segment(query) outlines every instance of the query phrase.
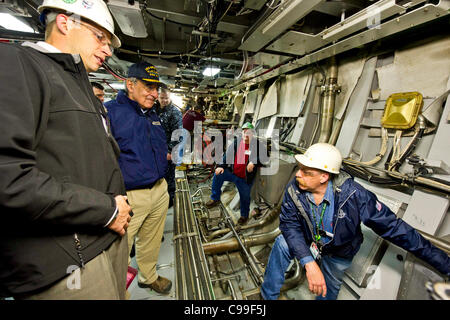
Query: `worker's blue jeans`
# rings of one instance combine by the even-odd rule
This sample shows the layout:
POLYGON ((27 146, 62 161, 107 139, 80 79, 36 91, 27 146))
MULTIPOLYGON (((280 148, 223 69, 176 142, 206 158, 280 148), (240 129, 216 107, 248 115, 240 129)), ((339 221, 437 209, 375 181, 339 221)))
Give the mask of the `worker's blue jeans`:
MULTIPOLYGON (((276 239, 269 257, 268 264, 265 271, 264 281, 261 287, 261 291, 262 297, 266 300, 276 300, 280 294, 280 290, 285 280, 285 273, 290 264, 291 260, 294 258, 288 247, 283 235, 279 235, 276 239)), ((316 300, 336 300, 340 290, 345 270, 350 267, 352 260, 328 255, 322 257, 320 267, 325 279, 327 290, 326 298, 317 295, 316 300)))
POLYGON ((252 184, 248 184, 244 179, 240 178, 232 173, 228 169, 224 169, 223 173, 219 175, 214 174, 212 182, 212 188, 211 199, 216 201, 220 200, 221 194, 221 189, 225 181, 229 181, 234 183, 238 190, 240 198, 240 209, 241 217, 248 218, 250 209, 250 195, 252 184))

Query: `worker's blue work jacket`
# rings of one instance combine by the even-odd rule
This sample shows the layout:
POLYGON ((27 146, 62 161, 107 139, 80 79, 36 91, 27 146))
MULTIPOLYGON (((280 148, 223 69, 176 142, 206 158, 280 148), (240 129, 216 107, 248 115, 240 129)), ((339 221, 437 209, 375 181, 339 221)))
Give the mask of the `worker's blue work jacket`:
MULTIPOLYGON (((333 181, 335 198, 333 221, 333 239, 323 246, 323 253, 351 259, 358 251, 363 240, 363 235, 361 229, 361 222, 371 229, 381 237, 406 250, 428 263, 445 275, 450 275, 450 260, 447 254, 434 246, 407 223, 400 219, 384 204, 377 200, 376 195, 355 182, 349 174, 342 171, 333 181)), ((310 246, 313 240, 312 232, 313 225, 309 218, 310 207, 305 192, 300 189, 294 178, 288 185, 285 192, 280 215, 280 229, 292 253, 298 260, 311 255, 310 246)))
POLYGON ((121 151, 119 159, 119 164, 124 178, 126 190, 129 190, 149 187, 164 176, 167 168, 167 155, 168 151, 165 133, 160 120, 153 107, 144 114, 137 102, 129 99, 124 91, 120 91, 116 99, 108 102, 105 105, 108 110, 108 116, 111 122, 111 129, 114 137, 119 145, 121 151))

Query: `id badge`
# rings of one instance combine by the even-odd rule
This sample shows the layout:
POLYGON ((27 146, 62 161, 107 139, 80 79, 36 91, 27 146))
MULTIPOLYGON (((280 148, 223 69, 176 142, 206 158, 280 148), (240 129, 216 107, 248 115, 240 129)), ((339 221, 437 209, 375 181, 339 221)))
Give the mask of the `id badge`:
POLYGON ((314 242, 312 242, 310 248, 311 253, 314 259, 316 260, 320 260, 321 257, 320 252, 318 248, 316 243, 314 242))
POLYGON ((251 151, 250 150, 246 150, 245 153, 245 155, 249 155, 250 156, 251 155, 251 151))

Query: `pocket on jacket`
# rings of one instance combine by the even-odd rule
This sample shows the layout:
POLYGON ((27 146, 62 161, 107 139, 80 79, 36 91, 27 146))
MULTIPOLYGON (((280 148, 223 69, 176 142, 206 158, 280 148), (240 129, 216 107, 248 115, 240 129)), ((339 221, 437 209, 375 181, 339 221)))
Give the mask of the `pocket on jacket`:
POLYGON ((336 229, 336 234, 339 234, 341 239, 341 243, 344 243, 353 239, 355 236, 358 228, 353 219, 344 210, 340 209, 338 213, 338 219, 336 229))

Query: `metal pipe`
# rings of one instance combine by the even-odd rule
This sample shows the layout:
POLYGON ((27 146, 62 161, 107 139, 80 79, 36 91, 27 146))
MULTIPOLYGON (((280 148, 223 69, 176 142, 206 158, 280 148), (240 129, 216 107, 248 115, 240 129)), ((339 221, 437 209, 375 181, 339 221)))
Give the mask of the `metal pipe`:
POLYGON ((323 142, 328 143, 330 138, 334 115, 336 93, 338 92, 337 80, 338 74, 338 69, 335 57, 331 57, 330 60, 330 65, 328 71, 328 76, 322 88, 323 102, 320 115, 321 119, 320 130, 319 142, 323 142))
POLYGON ((230 289, 233 300, 237 300, 237 297, 233 286, 231 282, 231 280, 227 280, 228 285, 230 289))
POLYGON ((240 247, 244 253, 247 259, 251 269, 254 273, 256 275, 256 279, 259 285, 263 282, 263 275, 260 269, 259 269, 253 256, 249 254, 244 244, 241 240, 240 235, 239 235, 234 227, 234 224, 226 209, 225 208, 222 203, 220 204, 222 209, 225 214, 226 219, 231 229, 234 234, 237 241, 240 247))
MULTIPOLYGON (((219 276, 219 267, 218 260, 216 255, 212 256, 214 270, 217 276, 219 276)), ((227 280, 225 279, 221 278, 217 278, 215 279, 211 279, 212 282, 219 281, 219 285, 222 290, 223 294, 226 294, 226 289, 225 289, 223 280, 227 280)))
POLYGON ((189 236, 185 236, 189 233, 188 224, 186 218, 187 211, 185 199, 184 185, 182 183, 182 193, 181 193, 183 208, 183 215, 179 217, 183 228, 182 236, 181 240, 183 244, 183 254, 182 259, 186 259, 185 265, 187 266, 186 273, 186 280, 188 287, 189 285, 190 290, 187 297, 189 299, 197 299, 197 293, 195 289, 194 276, 193 276, 195 271, 193 269, 194 265, 192 262, 192 258, 189 253, 192 253, 192 250, 189 236), (189 294, 193 295, 190 298, 189 294))
MULTIPOLYGON (((450 186, 427 178, 421 177, 412 177, 401 173, 396 171, 390 171, 380 168, 369 165, 362 164, 362 163, 354 160, 348 159, 343 159, 342 162, 350 165, 363 167, 377 171, 388 175, 403 182, 408 182, 414 184, 428 186, 438 189, 446 193, 450 193, 450 186)), ((291 150, 299 152, 304 153, 307 149, 300 147, 287 143, 283 142, 279 142, 280 146, 287 148, 291 150)), ((267 140, 271 140, 268 137, 267 140)))
POLYGON ((281 291, 286 291, 293 288, 297 286, 303 282, 305 278, 304 277, 303 269, 298 262, 297 259, 294 259, 294 263, 296 267, 296 270, 294 275, 290 278, 285 280, 284 284, 283 285, 280 290, 281 291))
POLYGON ((187 180, 184 180, 183 183, 187 191, 184 194, 188 209, 186 212, 188 213, 188 217, 190 220, 190 231, 194 233, 190 240, 194 249, 192 253, 192 262, 195 266, 195 271, 197 287, 199 290, 199 295, 200 299, 205 299, 203 298, 211 299, 213 293, 212 284, 210 280, 209 273, 207 265, 206 258, 203 252, 199 234, 200 229, 195 216, 193 208, 187 180), (197 271, 197 265, 199 266, 197 271))
POLYGON ((436 237, 427 233, 418 230, 418 231, 425 239, 429 241, 435 246, 444 251, 448 254, 450 254, 450 242, 447 241, 436 237))
POLYGON ((342 118, 337 120, 334 127, 329 140, 328 143, 334 145, 335 145, 339 136, 340 132, 341 131, 344 119, 342 118))
MULTIPOLYGON (((240 247, 239 243, 236 238, 231 238, 233 239, 221 240, 213 242, 203 243, 203 249, 206 255, 210 255, 217 254, 225 252, 235 251, 239 249, 240 247)), ((277 236, 281 233, 278 227, 276 229, 268 233, 254 235, 242 237, 242 241, 245 246, 250 247, 256 246, 273 242, 277 236)))
POLYGON ((174 243, 176 255, 177 285, 177 299, 214 299, 214 293, 209 275, 209 271, 206 259, 202 249, 199 233, 199 227, 195 218, 186 178, 176 179, 176 189, 174 220, 174 243))
POLYGON ((220 278, 213 279, 210 281, 215 282, 220 281, 229 280, 237 278, 239 278, 239 275, 231 275, 229 276, 222 277, 220 278))
MULTIPOLYGON (((197 297, 199 299, 203 299, 202 292, 199 280, 199 274, 196 261, 194 254, 194 245, 191 237, 187 237, 189 248, 190 249, 188 253, 191 258, 191 263, 193 270, 195 276, 191 278, 192 284, 196 289, 197 297)), ((193 225, 189 223, 188 218, 193 214, 191 209, 189 196, 188 198, 185 191, 183 194, 183 200, 185 204, 185 214, 184 216, 187 230, 188 234, 194 231, 189 227, 193 225)))
MULTIPOLYGON (((270 223, 276 218, 278 217, 281 209, 281 201, 277 206, 272 209, 264 218, 255 223, 246 225, 240 227, 241 230, 245 230, 254 228, 258 227, 262 227, 270 223)), ((207 237, 208 241, 210 241, 215 238, 224 234, 230 233, 231 229, 229 228, 223 228, 225 229, 218 230, 214 232, 213 232, 207 237)))
MULTIPOLYGON (((187 295, 187 288, 185 279, 183 258, 181 252, 181 239, 174 239, 174 244, 176 256, 175 263, 175 269, 177 270, 176 277, 176 281, 177 285, 176 290, 176 295, 178 299, 184 299, 187 295)), ((181 212, 181 208, 179 188, 179 181, 176 179, 175 203, 174 218, 174 233, 179 234, 181 230, 179 220, 179 213, 181 212)))

